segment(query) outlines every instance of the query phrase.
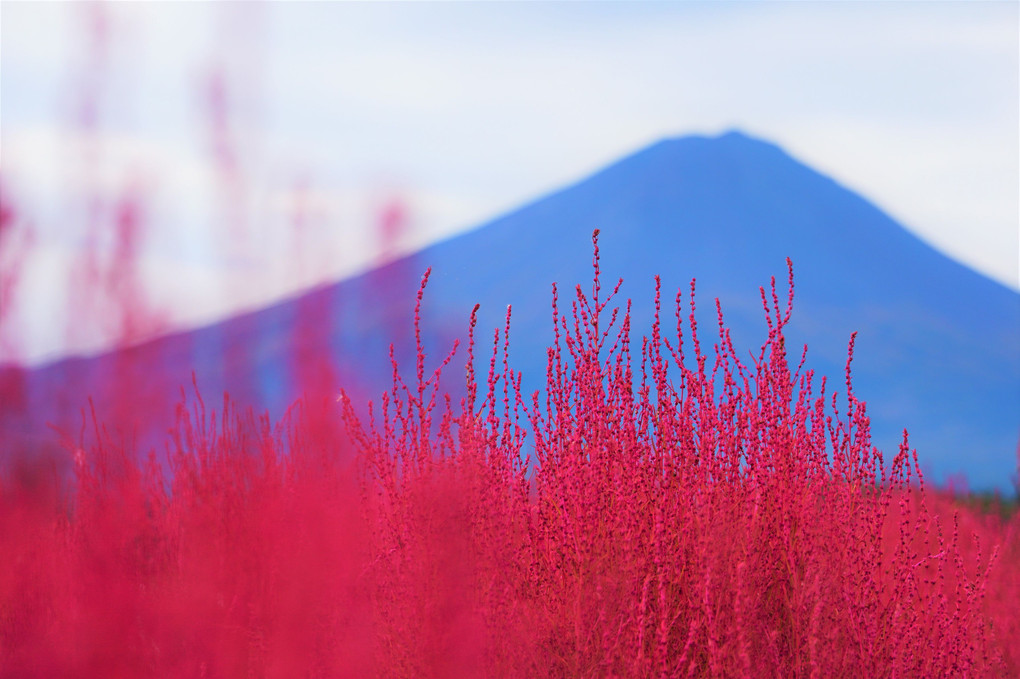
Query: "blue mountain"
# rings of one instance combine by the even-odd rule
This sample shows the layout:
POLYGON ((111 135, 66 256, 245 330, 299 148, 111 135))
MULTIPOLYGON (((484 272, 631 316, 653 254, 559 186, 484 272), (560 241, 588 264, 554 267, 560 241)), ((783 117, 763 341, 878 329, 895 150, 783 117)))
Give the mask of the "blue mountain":
MULTIPOLYGON (((31 441, 37 447, 48 434, 43 422, 79 427, 85 394, 92 394, 100 411, 129 388, 136 410, 148 402, 169 421, 173 414, 163 405, 166 391, 188 383, 193 368, 204 396, 229 390, 234 398, 279 414, 297 395, 303 356, 330 356, 329 390, 337 380, 370 397, 390 384, 389 342, 405 374, 413 376, 415 354, 410 334, 415 296, 423 270, 432 267, 421 322, 430 371, 466 331, 471 308, 480 303, 477 354, 483 354, 512 304, 511 364, 523 372, 526 393, 544 384, 546 348, 552 341, 551 283, 559 283, 561 304, 568 304, 576 284, 591 285, 591 231, 599 228, 604 289, 623 277, 620 304, 631 298, 633 335, 650 332, 655 274, 661 275, 665 310, 677 291, 696 277, 702 335, 711 346, 718 297, 738 350, 757 350, 767 333, 758 289, 773 277, 785 282, 787 256, 794 262, 796 293, 787 346, 809 345, 807 366, 829 377, 829 388, 842 390, 849 337, 857 331, 853 373, 856 394, 868 403, 875 443, 892 457, 906 428, 930 479, 940 482, 962 475, 973 489, 1012 490, 1020 435, 1020 295, 933 249, 862 197, 800 163, 776 146, 734 131, 717 137, 690 136, 658 142, 583 180, 481 226, 389 264, 253 313, 104 356, 71 359, 22 374, 8 368, 6 380, 17 382, 21 404, 0 409, 0 431, 11 441, 31 441)), ((464 352, 448 367, 444 388, 462 392, 464 352)))

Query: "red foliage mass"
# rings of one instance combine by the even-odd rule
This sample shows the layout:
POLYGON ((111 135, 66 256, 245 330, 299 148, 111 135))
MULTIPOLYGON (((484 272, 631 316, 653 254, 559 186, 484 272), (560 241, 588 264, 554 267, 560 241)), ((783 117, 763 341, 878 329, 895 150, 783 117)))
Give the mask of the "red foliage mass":
POLYGON ((394 363, 394 384, 362 421, 349 398, 298 401, 278 424, 224 406, 209 411, 198 394, 178 409, 167 463, 139 463, 137 453, 93 423, 94 435, 68 446, 75 477, 64 482, 55 471, 26 464, 5 464, 0 479, 0 677, 121 676, 525 677, 654 676, 1015 676, 1020 670, 1020 519, 989 516, 925 488, 906 441, 891 461, 871 445, 865 404, 853 393, 848 359, 845 392, 830 394, 800 362, 792 367, 783 331, 792 310, 792 283, 784 306, 773 284, 761 293, 769 335, 748 365, 738 359, 720 312, 712 351, 705 351, 694 318, 694 285, 687 315, 677 293, 675 332, 657 320, 639 346, 632 345, 629 313, 612 308, 600 285, 597 240, 591 293, 577 289, 567 314, 553 292, 554 344, 549 350, 546 392, 525 396, 507 358, 510 322, 496 335, 484 380, 475 375, 474 318, 468 342, 467 396, 458 406, 441 397, 437 378, 454 353, 428 372, 419 334, 414 379, 404 382, 394 363))

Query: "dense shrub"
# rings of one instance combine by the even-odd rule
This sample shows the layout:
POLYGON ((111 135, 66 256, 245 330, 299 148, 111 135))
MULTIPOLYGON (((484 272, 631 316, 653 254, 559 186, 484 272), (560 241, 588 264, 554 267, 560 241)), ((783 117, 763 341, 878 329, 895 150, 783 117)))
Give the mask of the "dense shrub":
POLYGON ((525 395, 508 359, 510 321, 496 332, 484 379, 476 376, 474 315, 467 345, 467 397, 457 405, 444 398, 439 379, 450 372, 454 353, 429 372, 414 318, 419 351, 413 380, 403 381, 395 363, 393 387, 362 416, 352 399, 304 399, 276 424, 230 407, 209 412, 198 394, 179 408, 167 459, 139 463, 133 449, 93 420, 93 435, 69 446, 76 475, 64 483, 55 471, 9 460, 0 483, 0 535, 6 562, 0 570, 0 676, 642 677, 647 676, 1010 676, 1020 671, 1020 519, 961 506, 949 494, 927 491, 906 440, 890 460, 872 446, 865 404, 851 390, 852 337, 839 394, 789 357, 784 331, 793 307, 792 267, 785 304, 773 284, 761 293, 769 335, 748 363, 739 359, 721 316, 709 350, 694 318, 694 290, 675 299, 675 325, 658 314, 647 336, 633 343, 628 312, 610 308, 620 284, 608 295, 601 289, 596 231, 593 288, 577 288, 565 314, 554 286, 546 390, 525 395))

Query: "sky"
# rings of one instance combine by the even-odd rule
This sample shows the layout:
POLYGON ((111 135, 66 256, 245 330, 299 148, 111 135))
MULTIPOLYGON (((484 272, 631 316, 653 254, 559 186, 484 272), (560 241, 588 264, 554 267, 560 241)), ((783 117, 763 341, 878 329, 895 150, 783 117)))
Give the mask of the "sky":
POLYGON ((117 332, 109 323, 69 323, 76 301, 71 271, 91 252, 99 263, 112 251, 116 206, 130 200, 143 207, 144 235, 137 246, 138 281, 161 317, 140 335, 204 323, 364 269, 383 259, 475 226, 568 184, 663 137, 741 131, 778 144, 798 159, 860 193, 936 248, 1020 291, 1020 4, 1014 2, 787 2, 269 3, 40 3, 5 0, 0 15, 0 177, 5 201, 18 216, 0 243, 0 272, 16 282, 0 331, 0 359, 34 363, 111 346, 117 332))

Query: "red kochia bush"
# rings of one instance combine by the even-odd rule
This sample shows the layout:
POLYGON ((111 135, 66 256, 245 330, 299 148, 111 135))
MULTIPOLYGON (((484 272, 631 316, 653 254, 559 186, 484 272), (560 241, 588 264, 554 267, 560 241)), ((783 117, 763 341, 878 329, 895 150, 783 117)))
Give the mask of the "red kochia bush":
POLYGON ((851 389, 852 337, 843 394, 827 396, 824 378, 817 393, 803 361, 791 372, 783 331, 793 307, 792 265, 785 309, 772 282, 771 297, 761 290, 769 336, 749 366, 738 359, 717 302, 718 334, 711 356, 702 350, 695 319, 693 281, 685 338, 681 294, 676 295, 676 330, 668 338, 661 327, 658 290, 652 336, 642 339, 639 368, 632 359, 629 313, 608 312, 613 293, 602 299, 596 231, 593 286, 589 296, 578 286, 569 315, 562 315, 553 289, 554 346, 549 350, 546 393, 523 398, 518 375, 508 367, 509 310, 502 345, 497 331, 483 403, 477 402, 470 337, 467 396, 457 417, 448 408, 432 434, 438 371, 425 381, 421 352, 413 386, 400 382, 382 399, 380 419, 363 430, 349 408, 373 495, 376 607, 388 665, 396 676, 931 676, 993 675, 1017 660, 1002 632, 1007 615, 990 621, 983 603, 989 571, 995 567, 994 547, 960 548, 972 539, 928 510, 919 468, 905 441, 889 464, 871 444, 866 408, 851 389))
POLYGON ((662 329, 657 289, 655 321, 637 351, 632 349, 629 311, 611 310, 600 286, 597 232, 591 293, 578 287, 569 314, 561 313, 555 287, 546 390, 526 397, 508 359, 510 321, 496 334, 481 393, 475 371, 474 314, 468 340, 467 395, 458 407, 440 396, 439 378, 453 353, 427 376, 420 338, 414 380, 404 383, 394 363, 394 385, 362 422, 351 403, 299 402, 278 425, 224 409, 208 415, 202 402, 179 410, 167 464, 143 464, 96 423, 95 444, 74 449, 76 476, 64 492, 46 472, 10 464, 0 481, 0 539, 6 558, 0 573, 0 676, 298 676, 335 677, 1010 676, 1018 671, 1020 636, 1011 606, 1020 600, 1020 518, 995 522, 924 490, 916 460, 905 443, 889 462, 871 444, 865 406, 852 392, 848 359, 843 394, 828 393, 801 361, 792 371, 783 332, 790 318, 793 288, 782 305, 774 283, 761 293, 769 336, 748 365, 738 359, 717 303, 718 330, 712 351, 703 351, 695 319, 693 282, 687 314, 677 294, 675 331, 662 329))

